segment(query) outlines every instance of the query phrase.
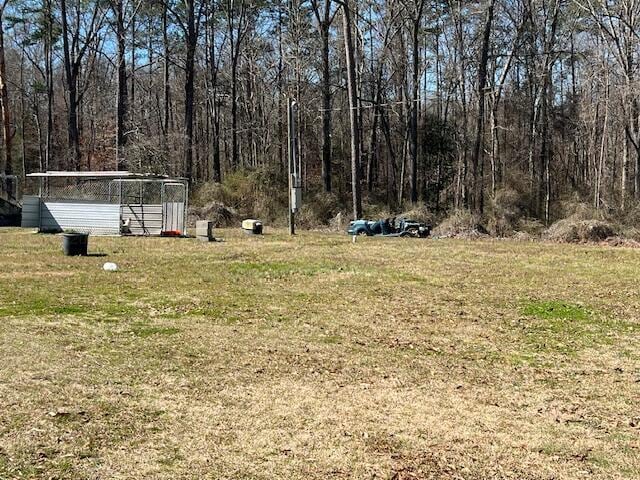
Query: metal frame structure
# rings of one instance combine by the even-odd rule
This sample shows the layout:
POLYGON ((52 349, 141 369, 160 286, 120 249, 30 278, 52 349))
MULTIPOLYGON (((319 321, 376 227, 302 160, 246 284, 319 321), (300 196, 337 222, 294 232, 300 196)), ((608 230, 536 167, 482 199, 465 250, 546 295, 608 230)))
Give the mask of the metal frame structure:
POLYGON ((40 231, 59 230, 74 230, 101 235, 139 235, 186 234, 189 185, 186 178, 119 171, 69 172, 59 171, 27 174, 27 179, 37 180, 37 194, 24 196, 23 227, 37 227, 40 231))

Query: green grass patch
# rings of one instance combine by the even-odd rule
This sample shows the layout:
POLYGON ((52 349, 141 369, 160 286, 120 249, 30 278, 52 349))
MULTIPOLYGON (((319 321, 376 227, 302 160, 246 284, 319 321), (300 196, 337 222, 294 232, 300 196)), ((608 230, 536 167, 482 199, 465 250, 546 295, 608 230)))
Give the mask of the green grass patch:
POLYGON ((89 307, 79 304, 60 304, 58 299, 54 299, 46 297, 27 297, 0 306, 0 316, 22 316, 38 314, 39 315, 76 315, 85 313, 89 311, 89 307))
POLYGON ((277 261, 273 262, 235 262, 228 265, 228 271, 232 274, 252 277, 273 278, 280 279, 291 275, 312 276, 331 271, 332 269, 340 270, 331 265, 323 263, 317 264, 302 262, 298 263, 290 262, 282 262, 277 261))
MULTIPOLYGON (((526 324, 524 329, 525 343, 529 352, 569 355, 573 355, 582 349, 604 344, 609 344, 613 341, 607 334, 617 331, 622 325, 597 315, 594 311, 584 306, 556 300, 550 301, 527 301, 521 308, 521 313, 533 319, 526 324)), ((541 358, 535 358, 537 363, 541 358)))
POLYGON ((559 301, 529 301, 521 309, 523 315, 534 317, 545 320, 571 320, 580 321, 587 320, 590 316, 590 312, 582 306, 559 301))
POLYGON ((167 327, 153 326, 140 324, 136 324, 132 326, 131 332, 136 336, 141 338, 145 338, 156 335, 173 335, 179 333, 180 329, 173 327, 167 327))

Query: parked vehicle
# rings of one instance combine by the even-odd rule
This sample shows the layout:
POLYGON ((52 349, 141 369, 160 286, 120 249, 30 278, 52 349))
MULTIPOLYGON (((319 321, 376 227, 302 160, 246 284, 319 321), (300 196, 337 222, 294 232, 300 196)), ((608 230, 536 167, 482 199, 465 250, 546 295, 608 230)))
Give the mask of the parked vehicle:
POLYGON ((431 231, 431 226, 414 220, 403 218, 388 218, 376 221, 372 221, 361 219, 350 222, 347 232, 350 235, 360 235, 373 236, 378 235, 392 237, 407 237, 424 238, 429 236, 431 231))

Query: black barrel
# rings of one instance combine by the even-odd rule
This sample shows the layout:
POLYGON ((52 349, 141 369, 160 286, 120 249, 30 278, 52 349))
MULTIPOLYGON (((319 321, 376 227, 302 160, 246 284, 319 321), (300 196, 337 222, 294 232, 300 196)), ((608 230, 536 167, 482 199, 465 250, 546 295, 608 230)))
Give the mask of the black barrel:
POLYGON ((62 243, 64 254, 67 256, 86 256, 88 248, 88 239, 89 235, 84 233, 64 233, 62 236, 62 243))

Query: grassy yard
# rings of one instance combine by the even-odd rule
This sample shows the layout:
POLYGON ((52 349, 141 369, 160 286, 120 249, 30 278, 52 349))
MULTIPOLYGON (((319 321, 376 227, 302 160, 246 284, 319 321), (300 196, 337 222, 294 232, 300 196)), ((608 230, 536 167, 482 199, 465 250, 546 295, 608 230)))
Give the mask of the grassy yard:
POLYGON ((232 230, 216 232, 227 241, 206 245, 193 240, 141 238, 90 238, 90 250, 106 257, 63 258, 58 237, 8 229, 0 230, 0 478, 167 478, 274 478, 515 479, 640 478, 640 250, 499 241, 454 241, 359 238, 355 245, 344 235, 304 233, 291 241, 283 231, 252 239, 232 230), (115 261, 121 269, 114 274, 101 270, 104 262, 115 261))

